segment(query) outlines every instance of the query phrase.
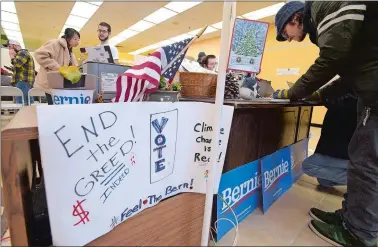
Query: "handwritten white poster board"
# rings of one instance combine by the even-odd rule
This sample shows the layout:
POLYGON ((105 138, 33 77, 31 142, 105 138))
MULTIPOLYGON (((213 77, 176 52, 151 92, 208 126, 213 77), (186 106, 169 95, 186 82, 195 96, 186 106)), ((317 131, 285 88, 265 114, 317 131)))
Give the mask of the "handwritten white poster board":
MULTIPOLYGON (((82 246, 108 232, 123 221, 156 204, 163 199, 184 192, 206 193, 206 181, 210 162, 211 140, 213 133, 213 104, 184 102, 166 103, 141 102, 135 103, 46 106, 37 106, 39 138, 53 242, 54 246, 82 246)), ((223 125, 220 132, 219 152, 214 191, 217 192, 226 150, 233 112, 233 107, 224 106, 222 116, 223 125)))

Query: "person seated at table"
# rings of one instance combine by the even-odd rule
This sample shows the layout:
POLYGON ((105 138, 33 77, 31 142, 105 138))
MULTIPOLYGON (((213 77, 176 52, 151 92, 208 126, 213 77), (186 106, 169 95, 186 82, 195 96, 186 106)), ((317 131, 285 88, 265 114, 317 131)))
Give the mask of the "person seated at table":
POLYGON ((348 146, 357 124, 357 99, 350 88, 343 83, 339 79, 330 86, 319 91, 321 100, 325 107, 327 107, 327 112, 324 118, 320 138, 314 154, 303 161, 302 166, 305 174, 317 178, 321 187, 329 187, 347 185, 347 173, 349 160, 348 153, 348 146))
POLYGON ((203 58, 202 58, 201 62, 201 66, 207 69, 212 71, 216 68, 217 62, 217 60, 215 55, 208 55, 203 58))
POLYGON ((36 61, 40 64, 40 68, 36 78, 35 84, 35 88, 39 88, 45 92, 48 104, 53 104, 51 93, 48 86, 47 79, 47 72, 53 71, 57 71, 62 66, 78 66, 78 64, 74 54, 71 49, 78 46, 80 41, 80 33, 72 28, 66 28, 64 34, 61 38, 57 39, 51 40, 47 42, 35 52, 35 57, 36 61))

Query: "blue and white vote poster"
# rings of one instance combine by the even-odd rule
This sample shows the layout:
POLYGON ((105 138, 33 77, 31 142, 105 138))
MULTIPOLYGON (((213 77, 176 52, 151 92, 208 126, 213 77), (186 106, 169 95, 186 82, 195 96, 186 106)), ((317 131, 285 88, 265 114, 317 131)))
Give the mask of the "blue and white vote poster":
POLYGON ((292 145, 291 146, 291 161, 292 179, 293 183, 295 183, 303 173, 302 164, 304 160, 308 157, 308 145, 309 139, 306 138, 292 145))
POLYGON ((243 220, 258 207, 261 205, 261 184, 260 161, 258 160, 232 170, 222 175, 220 182, 218 194, 224 199, 222 200, 218 195, 217 200, 217 218, 218 222, 217 227, 217 241, 219 241, 228 231, 234 227, 228 220, 222 220, 222 218, 230 220, 236 224, 234 215, 232 212, 233 209, 239 223, 243 220))
POLYGON ((264 213, 268 210, 270 206, 286 192, 292 186, 291 167, 291 147, 287 147, 265 157, 261 161, 262 184, 263 206, 264 213))

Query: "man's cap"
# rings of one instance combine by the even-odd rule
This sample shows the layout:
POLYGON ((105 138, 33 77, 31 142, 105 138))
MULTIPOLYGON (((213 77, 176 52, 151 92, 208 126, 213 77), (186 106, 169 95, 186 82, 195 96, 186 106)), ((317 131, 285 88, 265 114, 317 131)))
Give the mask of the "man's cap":
POLYGON ((18 41, 11 39, 9 39, 6 44, 2 45, 5 47, 8 47, 10 45, 17 45, 21 47, 21 45, 18 41))
POLYGON ((205 52, 199 52, 198 57, 199 58, 206 56, 205 52))
POLYGON ((287 23, 289 22, 293 15, 303 9, 304 9, 304 3, 299 1, 291 1, 287 3, 286 3, 277 13, 275 17, 276 33, 277 32, 276 36, 276 40, 279 41, 286 41, 286 39, 281 35, 284 28, 287 23))

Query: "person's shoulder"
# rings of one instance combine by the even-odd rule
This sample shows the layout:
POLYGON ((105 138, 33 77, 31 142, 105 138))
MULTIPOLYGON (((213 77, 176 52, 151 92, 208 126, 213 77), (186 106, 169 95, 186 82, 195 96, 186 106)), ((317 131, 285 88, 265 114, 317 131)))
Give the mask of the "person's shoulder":
POLYGON ((20 50, 18 54, 22 56, 29 57, 31 57, 31 55, 29 51, 25 49, 21 49, 23 50, 20 50))
POLYGON ((312 16, 323 16, 323 17, 338 10, 345 5, 349 4, 341 1, 313 1, 311 5, 311 12, 312 16))

